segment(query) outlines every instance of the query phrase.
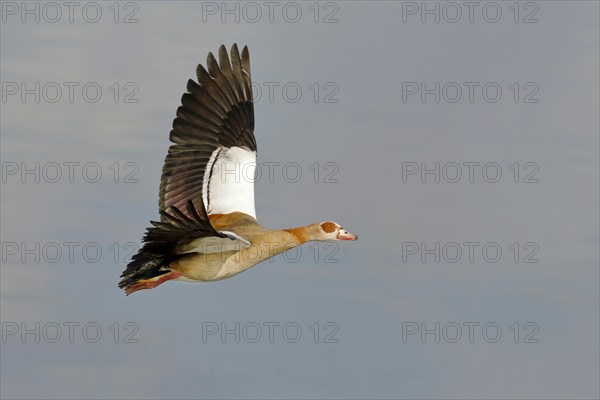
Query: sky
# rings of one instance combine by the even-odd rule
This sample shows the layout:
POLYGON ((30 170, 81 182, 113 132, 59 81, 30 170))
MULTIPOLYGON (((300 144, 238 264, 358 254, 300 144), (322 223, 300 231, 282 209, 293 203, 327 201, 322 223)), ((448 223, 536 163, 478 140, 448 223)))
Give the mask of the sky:
POLYGON ((599 3, 591 1, 481 2, 393 2, 389 1, 253 2, 138 1, 134 2, 0 2, 1 114, 0 132, 2 172, 0 302, 1 322, 0 395, 3 399, 250 398, 550 398, 591 399, 600 397, 599 292, 599 3), (255 99, 255 130, 261 176, 255 180, 258 222, 273 230, 332 219, 360 237, 356 242, 305 244, 230 279, 208 283, 173 282, 126 297, 117 285, 121 272, 138 247, 149 221, 158 219, 158 186, 172 122, 188 81, 209 53, 234 43, 249 46, 255 99))

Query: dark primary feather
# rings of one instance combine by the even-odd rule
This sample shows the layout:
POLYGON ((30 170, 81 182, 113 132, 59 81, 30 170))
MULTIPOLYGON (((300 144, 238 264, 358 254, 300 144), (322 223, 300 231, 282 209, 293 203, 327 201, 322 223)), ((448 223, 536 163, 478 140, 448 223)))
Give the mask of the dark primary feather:
MULTIPOLYGON (((159 194, 159 210, 169 210, 173 205, 187 215, 185 204, 191 199, 196 208, 200 209, 205 171, 212 153, 220 147, 229 148, 234 146, 243 147, 255 152, 257 148, 254 133, 254 116, 249 54, 246 46, 240 55, 237 45, 231 47, 231 60, 224 46, 219 47, 219 63, 211 52, 207 58, 207 71, 202 65, 198 65, 197 72, 198 83, 189 79, 187 87, 188 92, 183 95, 169 138, 174 144, 170 146, 163 168, 159 194)), ((161 220, 165 221, 166 215, 161 212, 161 220)))
POLYGON ((213 228, 203 207, 197 210, 191 200, 186 203, 186 210, 185 214, 175 206, 170 207, 170 212, 161 211, 161 222, 151 221, 152 227, 147 228, 143 241, 144 245, 132 259, 123 273, 118 287, 122 288, 140 279, 147 279, 161 275, 168 271, 168 264, 186 255, 176 253, 177 246, 199 238, 213 236, 223 238, 228 237, 213 228))

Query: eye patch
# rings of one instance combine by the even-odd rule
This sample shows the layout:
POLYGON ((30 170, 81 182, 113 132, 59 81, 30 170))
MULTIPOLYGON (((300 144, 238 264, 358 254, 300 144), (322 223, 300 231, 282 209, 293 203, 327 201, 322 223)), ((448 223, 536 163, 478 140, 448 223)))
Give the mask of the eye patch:
POLYGON ((336 226, 334 223, 330 222, 325 222, 321 224, 321 226, 324 232, 329 233, 333 232, 336 230, 336 226))

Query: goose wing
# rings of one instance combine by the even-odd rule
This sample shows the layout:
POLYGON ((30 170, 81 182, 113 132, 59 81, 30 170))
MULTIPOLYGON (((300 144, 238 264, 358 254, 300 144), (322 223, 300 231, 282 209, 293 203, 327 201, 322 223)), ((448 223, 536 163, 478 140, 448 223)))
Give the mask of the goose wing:
POLYGON ((169 210, 174 207, 187 214, 186 204, 190 199, 197 209, 205 206, 207 214, 225 214, 238 211, 256 218, 254 199, 254 177, 257 147, 254 135, 254 116, 249 55, 247 47, 243 48, 241 55, 236 44, 233 44, 229 58, 224 45, 219 48, 219 62, 210 52, 207 58, 207 70, 200 64, 197 68, 198 84, 190 79, 187 85, 188 92, 184 94, 170 133, 170 139, 174 144, 170 146, 163 168, 159 194, 159 210, 169 210))

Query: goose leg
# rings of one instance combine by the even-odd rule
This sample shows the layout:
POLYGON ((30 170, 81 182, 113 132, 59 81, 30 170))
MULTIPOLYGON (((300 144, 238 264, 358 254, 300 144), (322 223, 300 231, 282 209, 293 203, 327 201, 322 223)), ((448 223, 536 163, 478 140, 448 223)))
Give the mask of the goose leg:
POLYGON ((126 295, 129 295, 137 291, 147 289, 152 289, 169 280, 175 279, 181 276, 181 272, 177 271, 173 271, 154 278, 148 279, 143 279, 139 280, 133 284, 125 288, 126 295))

